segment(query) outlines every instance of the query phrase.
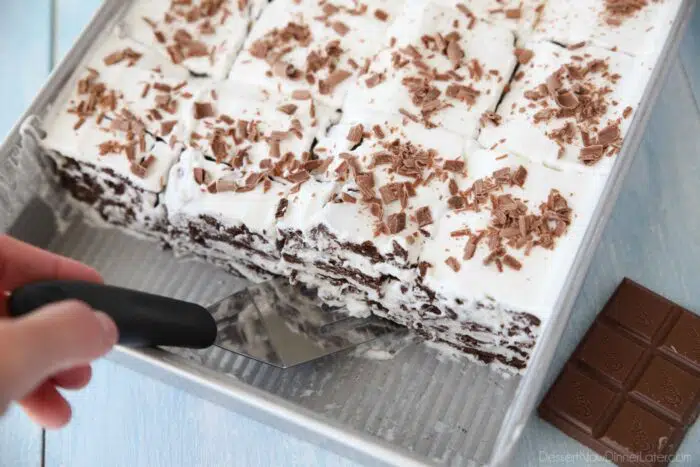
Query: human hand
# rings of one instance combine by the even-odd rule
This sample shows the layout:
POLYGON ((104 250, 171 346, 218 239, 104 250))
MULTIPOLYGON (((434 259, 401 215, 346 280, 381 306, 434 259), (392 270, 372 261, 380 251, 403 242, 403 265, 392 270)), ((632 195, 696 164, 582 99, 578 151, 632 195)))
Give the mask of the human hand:
MULTIPOLYGON (((0 295, 0 416, 5 411, 10 402, 17 401, 31 418, 45 428, 61 428, 71 419, 71 407, 57 388, 75 390, 84 388, 91 379, 91 362, 107 353, 117 342, 118 332, 115 324, 105 313, 93 311, 87 304, 75 301, 66 301, 46 306, 24 317, 9 320, 7 309, 7 300, 0 295)), ((100 275, 94 270, 78 262, 39 249, 6 236, 0 235, 0 292, 11 292, 18 287, 36 281, 57 279, 102 282, 100 275)))

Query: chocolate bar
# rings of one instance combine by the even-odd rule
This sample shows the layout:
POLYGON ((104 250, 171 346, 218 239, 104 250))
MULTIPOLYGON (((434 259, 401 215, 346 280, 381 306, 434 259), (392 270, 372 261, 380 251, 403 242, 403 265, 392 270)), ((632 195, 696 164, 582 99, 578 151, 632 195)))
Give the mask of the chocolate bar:
POLYGON ((673 457, 686 433, 700 412, 700 317, 629 279, 624 279, 599 315, 543 400, 539 408, 540 416, 567 434, 618 465, 666 466, 673 457))

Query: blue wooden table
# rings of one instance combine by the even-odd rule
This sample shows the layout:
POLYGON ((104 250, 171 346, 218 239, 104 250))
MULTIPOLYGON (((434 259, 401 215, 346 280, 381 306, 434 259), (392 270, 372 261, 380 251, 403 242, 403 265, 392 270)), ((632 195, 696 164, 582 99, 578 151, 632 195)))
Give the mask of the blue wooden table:
MULTIPOLYGON (((74 422, 64 431, 42 433, 15 407, 0 422, 0 467, 47 466, 93 467, 128 466, 146 467, 209 466, 350 466, 356 464, 327 451, 104 360, 96 365, 93 384, 83 393, 68 395, 74 407, 74 422)), ((700 310, 700 218, 697 205, 700 198, 700 13, 698 7, 678 57, 671 57, 671 72, 647 129, 646 136, 595 257, 549 375, 551 381, 614 287, 626 275, 695 310, 700 310)), ((45 79, 54 63, 63 55, 92 14, 100 0, 0 0, 0 137, 4 136, 45 79)), ((605 464, 593 453, 533 416, 521 440, 517 460, 519 466, 605 464)), ((700 465, 700 426, 698 422, 681 448, 677 465, 700 465)))

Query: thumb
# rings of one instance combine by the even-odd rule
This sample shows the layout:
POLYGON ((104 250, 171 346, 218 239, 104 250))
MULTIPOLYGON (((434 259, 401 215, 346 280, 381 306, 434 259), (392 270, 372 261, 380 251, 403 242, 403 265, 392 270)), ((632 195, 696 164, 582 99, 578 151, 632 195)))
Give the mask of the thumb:
POLYGON ((0 320, 0 399, 13 400, 20 399, 58 372, 87 364, 107 353, 117 343, 118 333, 116 326, 109 316, 101 312, 96 312, 84 303, 73 301, 66 301, 43 307, 31 314, 15 320, 0 320))

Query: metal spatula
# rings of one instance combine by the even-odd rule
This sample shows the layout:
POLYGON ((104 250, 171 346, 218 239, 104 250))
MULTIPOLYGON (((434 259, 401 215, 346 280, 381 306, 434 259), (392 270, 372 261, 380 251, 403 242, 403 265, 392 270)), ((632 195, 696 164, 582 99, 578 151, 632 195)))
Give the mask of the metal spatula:
POLYGON ((94 309, 103 311, 113 318, 120 332, 119 344, 132 347, 164 346, 169 347, 206 348, 215 345, 230 351, 276 366, 284 368, 308 362, 371 341, 396 329, 396 325, 376 317, 352 318, 340 309, 332 309, 320 304, 314 290, 289 284, 286 279, 277 279, 256 285, 252 285, 206 308, 196 304, 124 288, 76 281, 50 281, 30 284, 12 291, 8 301, 10 315, 16 317, 29 313, 47 304, 67 299, 78 299, 88 304, 94 309))

